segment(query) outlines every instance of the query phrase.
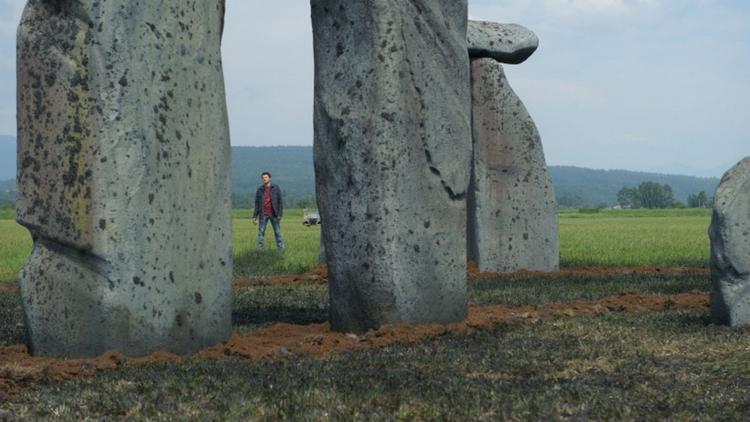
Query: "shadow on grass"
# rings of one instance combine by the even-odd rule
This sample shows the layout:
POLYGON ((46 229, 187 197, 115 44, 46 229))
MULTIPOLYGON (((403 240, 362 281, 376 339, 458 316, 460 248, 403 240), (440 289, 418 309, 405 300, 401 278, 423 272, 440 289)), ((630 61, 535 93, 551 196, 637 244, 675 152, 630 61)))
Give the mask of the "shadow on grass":
POLYGON ((250 277, 264 276, 281 274, 285 272, 284 257, 284 253, 276 250, 250 250, 234 257, 234 272, 235 276, 250 277))
POLYGON ((480 280, 470 285, 470 302, 482 305, 501 304, 520 306, 579 300, 595 300, 632 291, 644 293, 675 294, 696 291, 708 291, 710 287, 709 275, 677 274, 643 275, 589 276, 553 275, 541 276, 523 275, 508 275, 480 280))
POLYGON ((309 263, 301 262, 298 256, 290 255, 285 255, 291 252, 282 252, 274 249, 270 250, 252 250, 246 251, 234 256, 234 275, 241 277, 257 277, 272 276, 286 274, 300 274, 308 271, 310 267, 309 263))
POLYGON ((260 286, 241 289, 235 293, 233 312, 233 326, 249 328, 253 326, 274 323, 310 324, 325 322, 328 318, 328 291, 326 285, 310 285, 288 286, 283 285, 279 286, 260 286))
POLYGON ((615 313, 603 315, 599 320, 620 328, 625 328, 646 330, 656 336, 660 333, 671 335, 687 335, 701 333, 706 336, 721 333, 725 334, 731 332, 737 334, 741 333, 743 329, 734 329, 727 327, 714 325, 711 320, 709 310, 705 309, 669 310, 660 312, 650 312, 636 315, 620 314, 615 313))
POLYGON ((255 326, 261 326, 278 323, 285 323, 299 325, 304 325, 321 323, 327 321, 328 317, 328 313, 327 309, 323 310, 317 309, 302 309, 291 307, 276 306, 274 307, 235 309, 232 316, 233 320, 233 326, 237 328, 252 328, 255 326))

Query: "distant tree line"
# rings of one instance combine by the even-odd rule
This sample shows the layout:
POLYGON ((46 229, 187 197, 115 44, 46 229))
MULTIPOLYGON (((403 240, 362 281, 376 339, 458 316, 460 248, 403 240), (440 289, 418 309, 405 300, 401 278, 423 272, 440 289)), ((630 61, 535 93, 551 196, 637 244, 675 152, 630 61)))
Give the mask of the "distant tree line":
POLYGON ((714 197, 708 197, 704 191, 702 191, 697 194, 692 194, 688 196, 687 201, 687 206, 691 208, 712 208, 714 204, 714 197))
MULTIPOLYGON (((655 182, 647 181, 641 183, 636 187, 624 187, 619 190, 617 194, 617 201, 620 206, 627 208, 684 208, 686 204, 675 200, 672 188, 667 184, 660 184, 655 182)), ((690 194, 687 199, 687 207, 694 208, 705 208, 713 206, 713 198, 708 197, 704 190, 696 194, 690 194)))
POLYGON ((674 199, 687 204, 688 195, 702 191, 712 194, 720 182, 718 178, 707 178, 678 175, 671 175, 620 170, 603 170, 564 166, 549 166, 549 171, 554 187, 558 203, 563 208, 600 207, 604 205, 608 207, 618 204, 617 192, 622 187, 637 187, 640 183, 648 181, 669 185, 672 190, 674 199))
POLYGON ((559 208, 568 209, 602 209, 607 208, 611 205, 606 202, 600 202, 593 204, 587 201, 579 195, 564 194, 556 198, 559 208))
POLYGON ((581 196, 573 194, 564 194, 556 198, 559 207, 566 208, 578 208, 587 207, 588 205, 587 203, 581 196))

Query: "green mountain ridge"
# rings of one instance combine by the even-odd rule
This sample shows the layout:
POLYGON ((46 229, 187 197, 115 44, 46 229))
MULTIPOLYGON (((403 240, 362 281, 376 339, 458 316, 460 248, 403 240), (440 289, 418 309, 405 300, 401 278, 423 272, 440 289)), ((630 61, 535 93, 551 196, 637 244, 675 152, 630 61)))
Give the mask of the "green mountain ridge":
MULTIPOLYGON (((268 171, 272 173, 274 183, 280 186, 284 193, 286 206, 291 207, 298 205, 302 201, 309 201, 315 197, 315 188, 312 146, 279 146, 257 147, 233 146, 230 173, 232 183, 233 203, 235 207, 249 207, 252 196, 259 185, 261 172, 268 171)), ((670 185, 677 200, 685 202, 688 195, 704 191, 712 197, 719 182, 719 178, 709 178, 620 170, 609 170, 585 168, 572 166, 549 166, 549 171, 560 206, 596 206, 601 204, 616 205, 617 193, 622 187, 634 187, 645 181, 650 181, 670 185)), ((0 204, 6 204, 15 198, 15 179, 0 182, 0 204)), ((15 160, 13 160, 11 177, 15 172, 15 160)))

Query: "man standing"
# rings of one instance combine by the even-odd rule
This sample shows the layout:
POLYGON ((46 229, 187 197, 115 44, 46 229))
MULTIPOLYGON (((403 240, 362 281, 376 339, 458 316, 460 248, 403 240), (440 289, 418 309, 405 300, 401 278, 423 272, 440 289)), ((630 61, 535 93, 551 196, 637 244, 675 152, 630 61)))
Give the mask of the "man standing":
POLYGON ((271 184, 271 174, 268 172, 263 172, 261 178, 263 184, 257 189, 256 193, 254 214, 252 220, 253 224, 257 224, 260 217, 260 222, 258 236, 258 249, 264 249, 264 239, 267 222, 270 220, 274 231, 277 248, 277 250, 284 251, 284 244, 280 227, 283 211, 282 198, 282 194, 279 187, 271 184))

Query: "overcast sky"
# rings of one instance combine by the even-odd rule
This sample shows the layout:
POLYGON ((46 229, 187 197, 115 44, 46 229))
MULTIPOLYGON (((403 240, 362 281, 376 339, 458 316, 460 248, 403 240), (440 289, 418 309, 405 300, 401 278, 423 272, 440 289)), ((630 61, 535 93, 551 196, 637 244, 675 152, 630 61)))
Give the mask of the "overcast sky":
MULTIPOLYGON (((506 66, 510 83, 525 103, 540 130, 549 164, 716 176, 750 152, 750 2, 740 0, 470 0, 470 18, 525 25, 540 37, 540 48, 526 63, 506 66)), ((232 145, 312 145, 313 58, 308 0, 227 0, 227 15, 223 49, 232 145)), ((0 134, 15 135, 15 32, 24 0, 0 0, 0 134)))

